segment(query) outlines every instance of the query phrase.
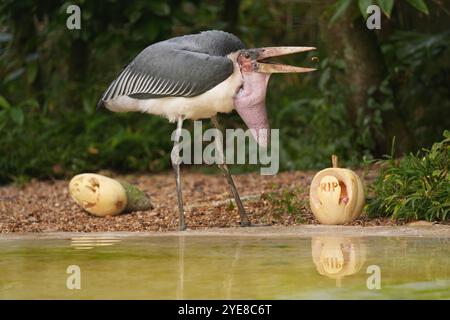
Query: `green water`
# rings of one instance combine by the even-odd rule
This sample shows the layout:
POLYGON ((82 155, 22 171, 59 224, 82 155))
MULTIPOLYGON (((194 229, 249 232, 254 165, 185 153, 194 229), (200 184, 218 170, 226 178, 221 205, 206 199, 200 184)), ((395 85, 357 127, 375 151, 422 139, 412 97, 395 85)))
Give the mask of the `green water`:
POLYGON ((0 299, 80 299, 240 299, 391 299, 450 299, 450 238, 330 237, 296 238, 209 236, 192 237, 157 236, 133 238, 76 238, 64 240, 0 240, 0 299), (79 266, 80 274, 76 281, 68 284, 80 283, 81 289, 67 289, 67 279, 78 274, 67 274, 67 268, 72 265, 79 266))

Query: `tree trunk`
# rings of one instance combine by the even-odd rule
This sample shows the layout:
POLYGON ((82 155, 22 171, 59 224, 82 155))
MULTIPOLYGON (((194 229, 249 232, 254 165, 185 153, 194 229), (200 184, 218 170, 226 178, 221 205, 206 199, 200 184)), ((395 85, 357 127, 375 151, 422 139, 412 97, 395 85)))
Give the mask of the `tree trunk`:
POLYGON ((333 10, 328 10, 334 1, 325 1, 317 4, 315 8, 319 14, 319 23, 321 35, 325 43, 331 61, 338 59, 344 60, 346 65, 344 77, 335 76, 335 80, 351 91, 347 101, 348 118, 350 123, 355 130, 355 138, 361 134, 364 128, 368 125, 373 141, 373 154, 378 157, 389 152, 392 138, 396 136, 397 142, 400 142, 401 151, 409 149, 409 142, 410 134, 403 117, 396 108, 381 112, 382 128, 377 127, 374 117, 376 109, 368 108, 368 101, 372 96, 378 104, 382 103, 383 97, 379 90, 381 84, 386 75, 386 68, 383 56, 374 31, 367 28, 365 22, 356 5, 352 3, 338 20, 333 25, 329 24, 333 10), (360 123, 358 113, 370 119, 369 124, 360 123), (368 91, 376 89, 371 95, 368 91))

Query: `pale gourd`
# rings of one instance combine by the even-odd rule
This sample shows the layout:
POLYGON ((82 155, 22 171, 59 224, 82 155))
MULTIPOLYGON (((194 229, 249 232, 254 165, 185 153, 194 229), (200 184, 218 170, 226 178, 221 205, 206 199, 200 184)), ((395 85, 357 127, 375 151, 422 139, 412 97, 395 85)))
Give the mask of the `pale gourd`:
POLYGON ((328 168, 321 171, 316 174, 313 179, 310 188, 310 207, 315 217, 323 224, 344 224, 352 221, 361 215, 365 201, 364 189, 361 180, 357 174, 351 170, 342 168, 338 168, 337 161, 337 157, 333 155, 332 158, 333 168, 328 168))
POLYGON ((73 200, 85 210, 90 213, 97 216, 116 215, 121 213, 127 207, 127 197, 125 189, 118 181, 101 175, 89 173, 74 176, 69 184, 69 190, 73 200))

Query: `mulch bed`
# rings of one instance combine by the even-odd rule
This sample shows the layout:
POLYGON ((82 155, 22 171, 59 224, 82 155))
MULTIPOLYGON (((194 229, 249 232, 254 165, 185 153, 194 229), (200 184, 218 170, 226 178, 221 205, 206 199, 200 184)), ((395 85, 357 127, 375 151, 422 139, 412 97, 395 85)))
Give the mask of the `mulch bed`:
MULTIPOLYGON (((174 177, 171 171, 163 174, 122 176, 120 177, 136 185, 149 194, 155 207, 153 210, 129 213, 117 216, 95 217, 82 210, 69 196, 67 180, 45 181, 33 181, 21 187, 12 185, 0 187, 0 233, 19 232, 55 232, 59 231, 74 232, 135 231, 172 231, 178 229, 178 216, 174 177)), ((257 173, 236 175, 234 179, 252 223, 278 225, 314 224, 318 223, 310 211, 308 203, 309 185, 315 172, 297 172, 284 172, 274 176, 262 176, 257 173)), ((225 179, 221 174, 211 175, 184 170, 182 174, 183 192, 188 229, 199 229, 213 227, 239 227, 239 216, 225 179)), ((373 226, 378 225, 397 225, 403 222, 384 218, 370 219, 362 215, 360 219, 353 221, 351 225, 373 226)))

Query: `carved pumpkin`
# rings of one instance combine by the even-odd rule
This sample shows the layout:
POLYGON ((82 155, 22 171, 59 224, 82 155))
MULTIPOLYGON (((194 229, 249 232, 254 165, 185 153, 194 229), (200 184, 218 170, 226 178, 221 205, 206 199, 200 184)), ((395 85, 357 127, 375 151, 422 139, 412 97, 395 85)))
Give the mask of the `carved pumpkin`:
POLYGON ((365 202, 364 189, 361 180, 356 173, 351 170, 342 168, 338 168, 337 157, 333 154, 332 159, 333 167, 322 170, 315 175, 310 186, 310 206, 313 213, 320 223, 325 224, 343 224, 351 221, 357 218, 361 214, 365 202))

